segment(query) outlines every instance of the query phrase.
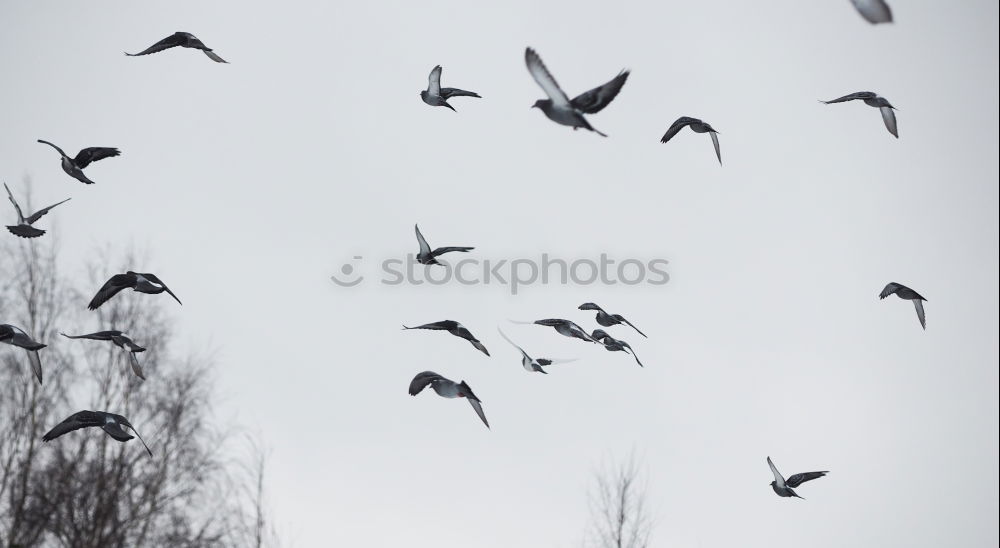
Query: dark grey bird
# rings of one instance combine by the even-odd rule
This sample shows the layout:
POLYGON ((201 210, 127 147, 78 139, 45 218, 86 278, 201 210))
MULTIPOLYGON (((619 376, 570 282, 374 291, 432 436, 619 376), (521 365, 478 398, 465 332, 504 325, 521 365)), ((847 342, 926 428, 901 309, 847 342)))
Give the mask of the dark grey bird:
POLYGON ((110 147, 90 147, 80 150, 74 158, 70 158, 60 147, 46 140, 38 139, 37 142, 48 145, 55 149, 61 156, 61 166, 65 173, 85 184, 95 184, 84 174, 83 170, 92 163, 107 158, 120 156, 121 152, 116 148, 110 147))
POLYGON ((596 304, 588 302, 583 304, 578 307, 579 310, 592 310, 597 311, 596 318, 596 322, 603 327, 610 327, 616 325, 624 324, 630 326, 642 336, 648 338, 646 335, 620 314, 609 314, 596 304))
POLYGON ((431 371, 425 371, 416 375, 412 380, 409 386, 409 395, 414 396, 420 393, 427 385, 431 386, 438 395, 447 398, 466 398, 479 417, 486 426, 490 427, 481 405, 481 401, 464 380, 457 383, 431 371))
POLYGON ((136 345, 133 340, 121 331, 115 330, 108 330, 82 335, 68 335, 64 333, 59 333, 63 336, 72 339, 85 339, 111 342, 129 353, 131 367, 135 375, 144 380, 145 378, 142 368, 138 361, 136 354, 146 351, 146 348, 136 345))
POLYGON ((477 93, 456 88, 442 88, 440 82, 442 67, 438 65, 431 70, 428 79, 428 88, 420 92, 421 99, 427 104, 433 106, 443 106, 455 111, 455 110, 447 101, 449 98, 463 96, 481 98, 477 93))
POLYGON ((661 143, 666 143, 682 129, 689 126, 692 131, 699 133, 709 133, 713 143, 718 160, 721 166, 721 155, 719 141, 717 136, 718 132, 709 124, 699 119, 686 116, 682 116, 675 121, 667 130, 661 139, 661 143))
POLYGON ((111 277, 100 289, 88 305, 89 310, 95 310, 122 290, 129 288, 137 292, 149 294, 157 294, 166 292, 180 304, 182 304, 178 297, 156 276, 150 273, 138 273, 129 271, 124 274, 117 274, 111 277))
POLYGON ((605 108, 618 94, 630 74, 628 70, 623 70, 609 82, 585 92, 570 100, 550 73, 536 52, 530 47, 525 50, 525 61, 530 74, 547 95, 548 99, 538 99, 531 108, 540 108, 549 119, 559 124, 569 126, 574 129, 583 128, 605 137, 607 135, 593 128, 584 116, 586 114, 594 114, 605 108))
POLYGON ((643 365, 629 344, 625 341, 614 338, 601 329, 596 329, 591 335, 592 338, 604 345, 605 349, 609 351, 622 351, 632 355, 640 367, 644 367, 643 365))
POLYGON ((798 495, 793 489, 805 482, 822 477, 829 473, 828 471, 798 473, 791 476, 786 480, 779 472, 769 457, 767 457, 767 462, 774 476, 774 480, 770 484, 775 493, 782 497, 796 497, 804 500, 804 498, 798 495))
POLYGON ((153 454, 135 428, 124 416, 102 411, 91 411, 85 410, 75 413, 58 424, 45 434, 42 439, 45 443, 65 434, 82 428, 93 427, 100 427, 112 438, 120 442, 125 442, 134 438, 123 427, 133 430, 151 458, 153 454))
POLYGON ((432 250, 419 229, 418 225, 415 225, 415 231, 419 246, 419 251, 416 257, 417 261, 421 264, 428 265, 437 265, 441 264, 435 259, 443 254, 453 252, 467 252, 473 250, 475 247, 440 247, 432 250))
POLYGON ((521 362, 523 367, 526 371, 546 374, 548 373, 542 368, 553 364, 564 363, 575 361, 575 359, 555 359, 541 358, 535 359, 528 355, 525 350, 515 343, 498 327, 498 331, 503 338, 520 352, 522 357, 521 362))
POLYGON ((24 216, 20 207, 10 190, 8 186, 4 183, 10 201, 15 208, 18 217, 18 221, 16 225, 7 225, 7 229, 14 235, 25 238, 32 238, 39 237, 47 232, 41 229, 36 228, 32 225, 42 217, 46 215, 51 209, 69 200, 69 198, 39 210, 26 217, 24 216))
POLYGON ((512 323, 523 324, 532 324, 553 327, 559 333, 565 336, 582 340, 589 342, 601 344, 598 341, 594 340, 585 330, 575 323, 569 320, 561 319, 544 319, 531 322, 526 322, 510 320, 512 323))
POLYGON ((879 295, 879 299, 884 299, 893 294, 902 299, 911 301, 915 308, 920 323, 923 329, 926 329, 926 320, 923 302, 927 300, 920 295, 920 294, 908 287, 895 282, 891 282, 887 284, 879 295))
POLYGON ((898 133, 896 117, 894 112, 895 108, 891 105, 887 99, 869 91, 862 91, 849 94, 839 98, 827 101, 821 100, 819 101, 825 104, 830 104, 846 102, 856 100, 861 100, 867 105, 879 109, 885 126, 890 133, 898 139, 898 133))
POLYGON ((33 374, 40 384, 42 383, 42 368, 38 351, 48 345, 36 341, 22 329, 10 324, 0 324, 0 343, 4 343, 10 345, 22 348, 27 352, 31 369, 33 374))
POLYGON ((175 33, 159 41, 142 51, 138 53, 133 54, 125 52, 126 56, 141 56, 159 52, 170 48, 179 47, 189 48, 201 50, 204 54, 217 63, 228 63, 192 34, 187 32, 175 32, 175 33))
POLYGON ((474 347, 488 356, 490 355, 487 349, 479 340, 474 337, 470 331, 458 322, 450 320, 445 320, 413 327, 403 326, 404 330, 418 329, 435 330, 441 330, 446 331, 453 335, 464 339, 470 342, 474 347))
POLYGON ((887 3, 883 0, 851 0, 860 15, 871 24, 888 23, 893 22, 892 12, 887 3))

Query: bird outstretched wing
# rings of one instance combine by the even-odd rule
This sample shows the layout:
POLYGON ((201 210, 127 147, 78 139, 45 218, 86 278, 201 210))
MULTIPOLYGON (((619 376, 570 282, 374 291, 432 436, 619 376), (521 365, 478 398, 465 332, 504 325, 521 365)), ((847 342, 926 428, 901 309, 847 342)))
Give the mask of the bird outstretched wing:
POLYGON ((587 91, 572 99, 571 103, 573 107, 585 113, 591 114, 596 113, 604 108, 617 96, 629 75, 629 70, 623 70, 616 77, 604 84, 587 91))
POLYGON ((420 393, 427 385, 436 380, 441 380, 445 378, 432 371, 425 371, 417 374, 411 381, 408 391, 411 396, 414 396, 420 393))
POLYGON ((548 70, 538 55, 530 46, 525 52, 525 59, 528 71, 534 79, 550 99, 555 106, 563 108, 569 108, 571 104, 570 100, 560 87, 548 70))
POLYGON ((124 53, 129 56, 139 56, 146 55, 158 52, 185 44, 188 39, 186 35, 180 32, 177 32, 159 41, 142 51, 134 54, 124 53))
POLYGON ((85 168, 91 163, 107 158, 119 156, 121 154, 119 149, 111 147, 89 147, 81 150, 74 159, 74 163, 81 169, 85 168))
POLYGON ((795 488, 805 482, 825 476, 829 472, 825 471, 821 471, 815 472, 798 473, 791 476, 784 482, 788 487, 795 488))

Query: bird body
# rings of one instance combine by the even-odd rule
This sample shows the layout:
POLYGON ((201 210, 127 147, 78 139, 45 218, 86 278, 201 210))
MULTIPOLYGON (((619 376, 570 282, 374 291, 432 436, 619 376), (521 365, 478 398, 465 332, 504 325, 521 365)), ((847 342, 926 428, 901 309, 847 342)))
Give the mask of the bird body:
POLYGON ((433 106, 443 106, 455 111, 455 109, 446 101, 452 97, 465 96, 469 97, 482 98, 477 93, 456 88, 441 88, 440 81, 442 67, 438 65, 431 70, 428 79, 428 88, 420 92, 421 99, 427 104, 433 106))
POLYGON ((123 428, 130 428, 140 440, 151 458, 152 452, 142 439, 138 432, 124 416, 103 411, 92 411, 84 410, 73 414, 55 426, 42 437, 42 442, 48 442, 68 433, 82 428, 99 427, 112 438, 120 442, 125 442, 134 438, 123 428))
POLYGON ((565 336, 582 340, 589 342, 598 343, 599 341, 594 340, 583 328, 571 321, 563 319, 544 319, 533 322, 534 324, 552 327, 559 333, 565 336))
POLYGON ((718 132, 709 124, 699 119, 686 116, 682 116, 673 122, 661 139, 661 143, 666 143, 682 129, 687 126, 696 133, 709 133, 712 140, 719 163, 721 164, 721 155, 719 141, 717 136, 718 132))
POLYGON ((829 101, 820 100, 825 104, 832 104, 860 100, 869 106, 879 109, 886 129, 895 137, 898 139, 898 128, 895 113, 895 109, 888 100, 880 96, 874 92, 866 91, 852 93, 829 101))
POLYGON ((10 190, 8 186, 4 183, 10 201, 13 205, 16 211, 18 217, 18 221, 16 225, 8 225, 6 228, 13 234, 25 238, 32 238, 39 237, 47 232, 31 225, 37 221, 55 207, 71 199, 68 198, 33 213, 26 217, 24 216, 20 207, 10 190))
POLYGON ((920 295, 920 294, 908 287, 895 282, 891 282, 887 284, 879 295, 880 300, 884 299, 890 295, 894 294, 901 299, 910 300, 914 306, 920 323, 923 329, 926 329, 926 320, 923 302, 927 300, 920 295))
POLYGON ((793 490, 804 482, 823 477, 830 472, 826 471, 798 473, 791 476, 786 480, 777 469, 770 458, 771 457, 767 457, 767 462, 774 476, 774 480, 770 484, 775 493, 782 497, 795 497, 805 500, 793 490))
POLYGON ((474 347, 488 356, 490 355, 487 349, 479 340, 474 337, 470 331, 457 321, 448 320, 444 320, 413 327, 403 326, 403 330, 419 329, 448 331, 452 335, 462 338, 470 342, 474 347))
POLYGON ((532 48, 526 48, 525 55, 526 66, 530 74, 547 95, 548 99, 538 99, 531 108, 538 108, 551 120, 559 124, 569 126, 574 129, 583 128, 605 137, 608 136, 592 127, 583 114, 595 114, 608 105, 618 94, 630 74, 628 70, 622 70, 615 78, 604 84, 583 93, 571 100, 559 86, 538 55, 532 48))
POLYGON ((417 396, 428 384, 441 397, 452 399, 457 398, 466 398, 484 424, 489 428, 490 427, 481 405, 481 401, 473 392, 471 388, 465 381, 455 382, 432 371, 425 371, 416 375, 411 381, 408 392, 412 396, 417 396))
POLYGON ((42 383, 42 368, 38 351, 47 345, 34 340, 22 329, 16 326, 9 324, 0 324, 0 343, 3 343, 21 348, 27 352, 32 373, 40 384, 42 383))
POLYGON ((122 290, 130 288, 137 292, 149 294, 157 294, 166 292, 180 304, 182 304, 178 297, 155 275, 150 273, 138 273, 129 271, 124 274, 117 274, 111 277, 100 289, 88 305, 89 310, 95 310, 122 290))
POLYGON ((600 325, 604 327, 608 327, 625 324, 632 328, 642 336, 648 338, 646 335, 620 314, 609 314, 599 306, 597 304, 588 302, 583 304, 578 307, 579 310, 593 310, 597 312, 595 320, 600 325))
POLYGON ((192 34, 188 32, 179 31, 157 42, 139 53, 131 54, 126 52, 125 55, 130 56, 141 56, 150 54, 176 47, 181 47, 201 50, 204 54, 217 63, 228 63, 209 48, 199 39, 192 34))
POLYGON ((632 348, 627 342, 612 337, 604 331, 600 329, 596 329, 591 335, 593 339, 599 342, 609 351, 622 351, 632 355, 640 367, 644 367, 632 348))
POLYGON ((64 172, 81 182, 85 184, 95 184, 84 174, 83 169, 92 163, 107 158, 120 156, 120 152, 117 148, 109 147, 90 147, 82 149, 75 157, 71 158, 58 146, 46 140, 38 139, 37 142, 48 145, 56 150, 61 155, 61 166, 64 172))

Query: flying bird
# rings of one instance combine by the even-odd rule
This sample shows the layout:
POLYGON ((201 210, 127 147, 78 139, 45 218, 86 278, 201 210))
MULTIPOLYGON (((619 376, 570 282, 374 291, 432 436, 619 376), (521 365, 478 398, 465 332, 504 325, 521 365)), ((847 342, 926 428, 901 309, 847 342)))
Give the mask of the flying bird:
POLYGON ((443 106, 455 111, 455 109, 446 101, 452 97, 464 96, 482 98, 477 93, 456 88, 441 88, 440 81, 442 67, 438 65, 431 70, 428 79, 428 88, 420 92, 421 99, 427 104, 433 106, 443 106))
POLYGON ((503 338, 520 352, 522 356, 521 364, 527 372, 538 372, 548 374, 543 368, 552 364, 565 363, 575 361, 575 359, 553 359, 541 358, 535 359, 528 355, 520 346, 515 343, 498 327, 498 331, 503 338))
POLYGON ((881 113, 885 126, 890 133, 898 139, 898 133, 896 117, 894 112, 895 108, 890 104, 888 100, 871 91, 863 91, 849 94, 839 98, 827 101, 821 100, 823 104, 831 104, 851 101, 854 100, 861 100, 867 105, 879 109, 881 113))
POLYGON ((484 424, 489 428, 489 424, 482 409, 481 401, 472 391, 468 384, 464 381, 456 383, 432 371, 425 371, 416 375, 412 380, 409 386, 409 394, 415 397, 429 384, 438 395, 447 398, 466 398, 484 424))
POLYGON ((43 436, 42 441, 47 442, 57 438, 69 432, 88 427, 100 427, 111 437, 120 442, 130 441, 134 437, 126 432, 123 427, 131 429, 140 440, 150 457, 152 457, 151 451, 132 424, 124 416, 102 411, 89 411, 85 410, 75 413, 58 424, 43 436))
POLYGON ((632 348, 627 342, 612 337, 604 331, 600 329, 596 329, 591 335, 592 338, 604 345, 605 349, 609 351, 622 351, 632 355, 640 367, 644 367, 632 348))
POLYGON ((451 252, 467 252, 473 250, 475 247, 440 247, 432 250, 419 229, 418 225, 415 225, 415 231, 419 246, 419 251, 416 257, 417 261, 421 264, 428 265, 440 265, 436 258, 443 254, 451 252))
POLYGON ((872 24, 887 23, 893 22, 892 12, 887 3, 883 0, 851 0, 854 6, 862 17, 872 24))
POLYGON ((413 327, 403 326, 404 330, 418 329, 437 330, 442 330, 447 331, 453 335, 464 339, 470 342, 474 347, 488 356, 490 355, 487 349, 479 340, 474 337, 470 331, 458 322, 450 320, 445 320, 413 327))
POLYGON ((108 330, 82 335, 68 335, 64 333, 59 333, 64 337, 72 339, 85 339, 103 341, 108 341, 129 352, 131 367, 135 375, 145 381, 145 377, 143 371, 138 361, 136 354, 147 350, 145 348, 135 344, 133 340, 121 331, 115 330, 108 330))
POLYGON ((533 324, 553 327, 559 333, 565 336, 573 338, 577 338, 588 342, 599 343, 599 341, 594 340, 584 329, 570 320, 560 319, 544 319, 531 322, 525 322, 510 320, 512 323, 525 324, 533 324))
POLYGON ((46 231, 31 226, 42 217, 46 215, 51 209, 69 200, 69 198, 39 210, 26 217, 24 216, 20 207, 10 190, 8 186, 4 183, 10 201, 16 209, 18 220, 17 225, 7 225, 7 229, 14 235, 24 238, 33 238, 38 237, 46 233, 46 231))
POLYGON ((90 147, 80 150, 75 158, 70 158, 61 148, 46 140, 38 139, 37 142, 48 145, 55 149, 61 156, 61 166, 65 173, 85 184, 95 184, 83 173, 83 169, 92 163, 107 158, 120 156, 120 152, 117 148, 107 147, 90 147))
POLYGON ((609 314, 596 304, 588 302, 583 304, 578 307, 579 310, 593 310, 597 311, 596 318, 596 322, 603 327, 610 327, 616 325, 625 324, 631 327, 644 337, 648 338, 646 335, 632 324, 620 314, 609 314))
POLYGON ((199 39, 192 34, 187 32, 175 32, 175 33, 157 42, 148 48, 138 53, 132 54, 126 52, 126 56, 139 56, 151 54, 175 47, 180 47, 191 48, 201 50, 204 54, 217 63, 228 63, 209 48, 199 39))
POLYGON ((0 343, 4 343, 10 345, 22 348, 27 352, 31 369, 33 374, 40 384, 42 383, 42 368, 38 351, 48 345, 33 340, 25 331, 18 327, 8 324, 0 324, 0 343))
POLYGON ((901 299, 910 300, 914 306, 921 326, 926 330, 926 322, 923 301, 927 300, 911 288, 895 282, 891 282, 887 284, 879 295, 880 300, 884 299, 890 295, 895 294, 901 299))
POLYGON ((95 310, 122 290, 130 288, 137 292, 149 294, 157 294, 166 292, 180 304, 182 304, 178 297, 156 276, 150 273, 138 273, 129 270, 126 274, 115 274, 102 286, 88 305, 89 310, 95 310))
POLYGON ((719 141, 717 136, 718 132, 709 124, 699 119, 686 116, 682 116, 673 122, 661 139, 660 143, 666 143, 682 129, 689 126, 692 131, 699 133, 709 133, 713 143, 718 160, 721 166, 721 155, 719 141))
POLYGON ((774 480, 770 484, 775 493, 782 497, 796 497, 804 500, 804 498, 798 495, 793 489, 805 482, 822 477, 829 473, 828 471, 798 473, 791 476, 786 480, 779 472, 769 457, 767 457, 767 462, 774 476, 774 480))
POLYGON ((585 92, 570 100, 547 69, 536 52, 530 47, 525 50, 525 61, 530 74, 547 95, 548 99, 538 99, 531 108, 540 108, 549 119, 559 124, 569 126, 574 129, 583 128, 594 132, 607 138, 607 135, 593 128, 583 114, 595 114, 604 108, 617 96, 629 75, 629 70, 623 70, 609 82, 585 92))

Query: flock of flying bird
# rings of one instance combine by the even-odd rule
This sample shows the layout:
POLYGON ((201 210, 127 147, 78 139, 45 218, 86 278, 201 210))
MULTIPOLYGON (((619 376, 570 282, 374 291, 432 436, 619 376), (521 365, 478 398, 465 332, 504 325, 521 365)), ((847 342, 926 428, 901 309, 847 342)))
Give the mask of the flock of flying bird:
MULTIPOLYGON (((606 136, 591 125, 585 116, 599 112, 614 100, 631 74, 626 69, 606 83, 569 99, 534 50, 528 47, 525 51, 525 62, 529 73, 548 97, 534 103, 551 121, 577 129, 581 128, 606 136)), ((61 422, 43 436, 43 441, 50 441, 76 429, 99 426, 113 439, 124 442, 133 438, 124 428, 139 434, 124 416, 104 411, 79 411, 61 422)), ((125 289, 148 294, 167 293, 180 303, 179 298, 154 274, 128 271, 111 277, 99 290, 87 306, 93 311, 125 289)), ((644 366, 628 342, 613 337, 600 327, 589 332, 574 322, 566 319, 543 319, 532 322, 512 322, 552 327, 560 335, 603 346, 609 352, 623 352, 632 356, 639 366, 644 366)), ((480 400, 465 381, 455 382, 430 370, 414 376, 409 386, 409 393, 415 396, 429 385, 440 396, 447 398, 465 398, 485 425, 489 426, 480 400)), ((60 153, 62 171, 84 184, 94 184, 83 171, 94 162, 120 155, 120 150, 110 147, 88 147, 71 157, 55 144, 39 139, 60 153)), ((31 370, 38 382, 42 383, 42 366, 38 351, 46 347, 17 326, 0 323, 0 341, 27 351, 31 370)), ((419 93, 425 104, 455 109, 447 101, 455 97, 481 98, 478 93, 456 88, 441 87, 442 66, 438 65, 430 72, 427 89, 419 93)), ((136 354, 146 351, 120 330, 104 330, 84 335, 62 335, 68 338, 110 342, 128 352, 133 374, 146 380, 136 354)), ((197 49, 219 64, 227 62, 191 33, 178 32, 131 56, 142 56, 177 47, 197 49)), ((6 227, 13 235, 24 238, 37 238, 46 233, 33 225, 55 207, 66 202, 69 198, 25 216, 9 187, 4 185, 17 214, 17 224, 6 227)), ((894 109, 888 100, 872 92, 856 92, 822 103, 831 104, 858 100, 880 110, 887 131, 899 138, 894 109)), ((768 456, 767 462, 775 478, 770 484, 778 496, 802 498, 793 490, 804 482, 824 476, 827 471, 800 473, 784 479, 768 456)), ((686 126, 696 133, 709 133, 720 164, 721 154, 717 131, 708 122, 682 115, 668 128, 660 142, 667 143, 686 126)), ((489 356, 486 346, 458 321, 444 320, 402 329, 445 331, 470 343, 479 351, 489 356)), ((859 13, 872 24, 892 22, 891 10, 883 0, 851 0, 859 13)), ((416 260, 426 266, 441 265, 437 258, 446 253, 472 251, 473 247, 456 246, 431 249, 418 227, 414 227, 420 248, 416 260)), ((498 333, 520 353, 522 367, 530 372, 548 373, 545 368, 554 364, 575 361, 571 359, 534 358, 498 328, 498 333)), ((914 304, 921 326, 926 327, 922 296, 904 285, 893 282, 885 286, 879 297, 883 299, 893 294, 914 304)), ((580 310, 596 312, 595 322, 602 327, 628 326, 645 338, 645 334, 620 314, 610 314, 595 303, 588 302, 578 306, 580 310)), ((153 453, 139 436, 150 457, 153 453)))

